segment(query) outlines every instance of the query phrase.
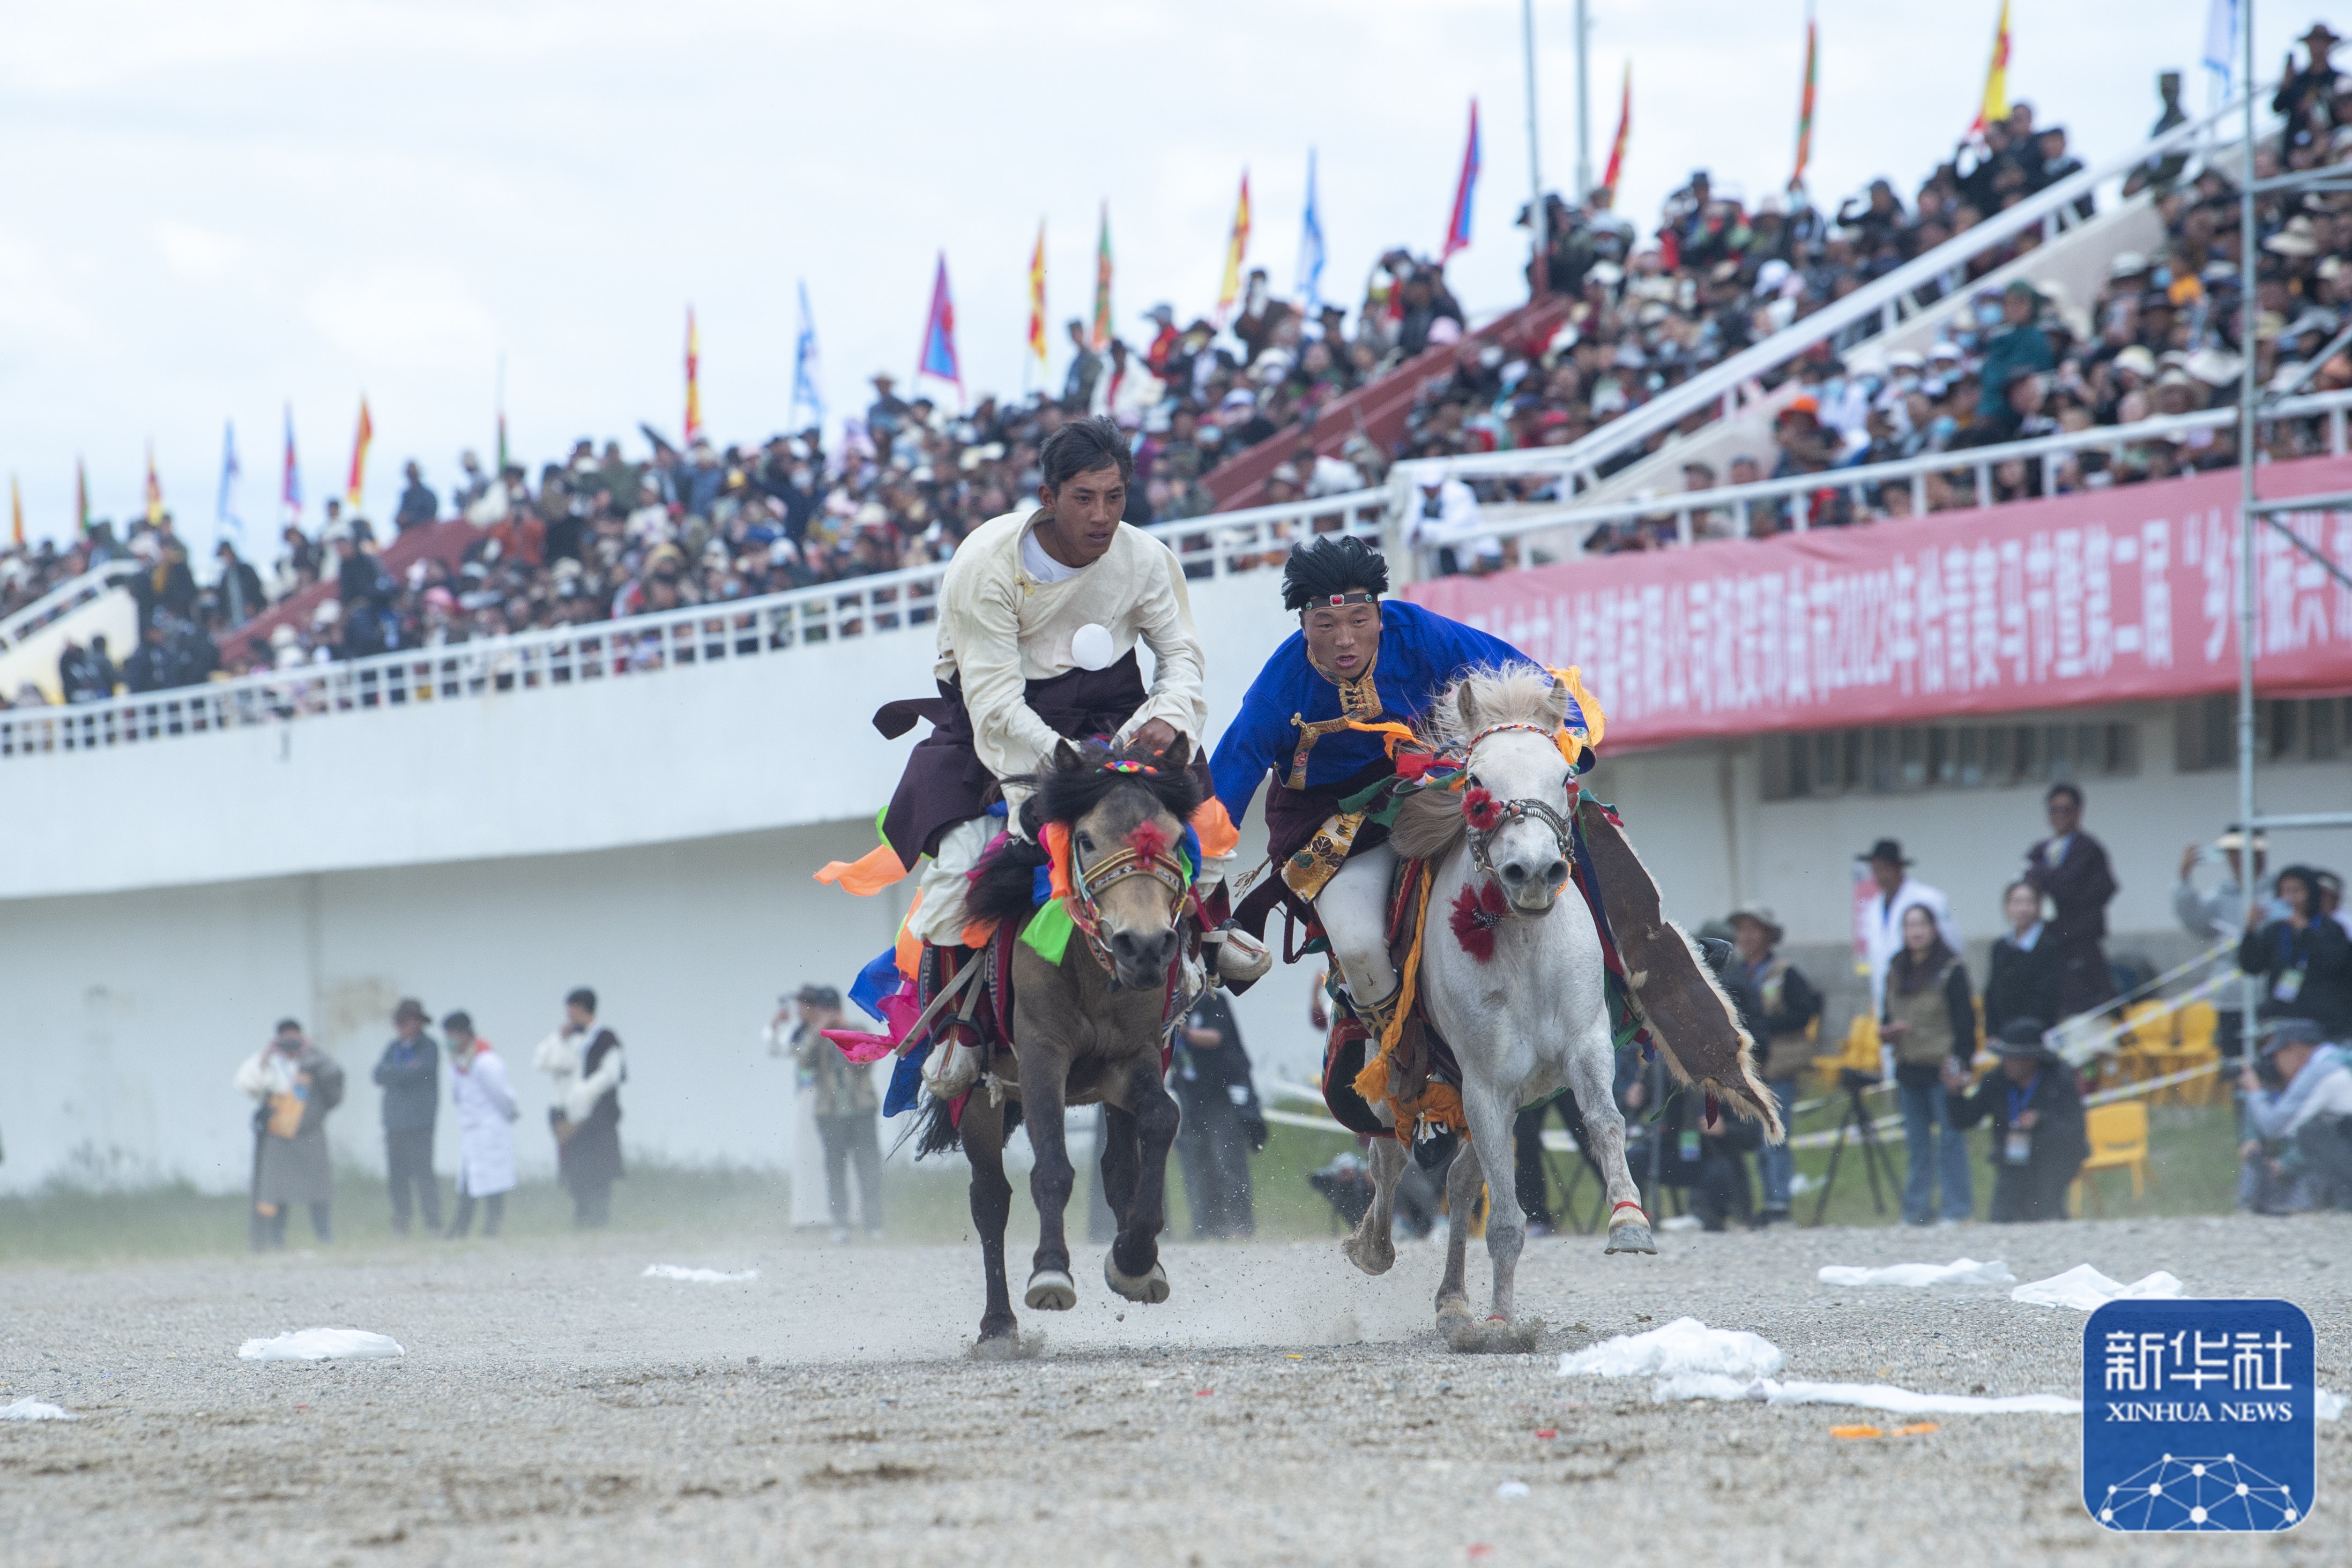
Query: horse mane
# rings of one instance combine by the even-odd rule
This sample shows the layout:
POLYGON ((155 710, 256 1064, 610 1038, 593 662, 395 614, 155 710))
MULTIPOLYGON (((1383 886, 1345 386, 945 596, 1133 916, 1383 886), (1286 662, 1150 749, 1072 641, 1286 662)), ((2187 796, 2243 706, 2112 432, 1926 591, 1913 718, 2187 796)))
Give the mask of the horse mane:
POLYGON ((998 920, 1025 921, 1034 908, 1034 871, 1047 863, 1046 852, 1036 843, 1008 837, 1003 843, 984 856, 970 874, 965 899, 966 911, 973 921, 998 920))
POLYGON ((1023 807, 1024 825, 1034 833, 1046 821, 1075 822, 1090 813, 1116 790, 1129 786, 1147 789, 1160 808, 1186 822, 1202 803, 1202 789, 1190 766, 1189 749, 1173 758, 1129 748, 1122 750, 1097 737, 1069 751, 1060 748, 1037 772, 1007 781, 1029 787, 1034 792, 1023 807), (1128 760, 1151 768, 1150 772, 1113 771, 1109 764, 1128 760))
MULTIPOLYGON (((1552 674, 1530 664, 1473 668, 1448 685, 1421 716, 1414 728, 1419 743, 1431 751, 1461 753, 1479 730, 1498 724, 1521 723, 1554 726, 1559 720, 1552 674), (1474 725, 1463 714, 1465 693, 1476 719, 1474 725)), ((1457 794, 1433 789, 1415 792, 1402 801, 1391 826, 1391 840, 1400 856, 1433 862, 1455 847, 1466 831, 1457 794)))

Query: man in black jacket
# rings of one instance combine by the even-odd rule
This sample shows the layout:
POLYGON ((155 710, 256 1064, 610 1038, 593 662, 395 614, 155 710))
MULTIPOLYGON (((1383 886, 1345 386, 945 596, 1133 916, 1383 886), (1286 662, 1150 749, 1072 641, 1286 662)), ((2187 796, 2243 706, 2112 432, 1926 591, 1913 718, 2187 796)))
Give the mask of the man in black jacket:
POLYGON ((1969 1092, 1966 1072, 1955 1062, 1946 1064, 1945 1079, 1953 1123, 1964 1130, 1989 1117, 1992 1123, 1990 1159, 1996 1172, 1990 1217, 1994 1223, 2028 1222, 2065 1218, 2067 1193, 2089 1152, 2079 1082, 2072 1067, 2045 1049, 2042 1019, 2028 1017, 2014 1019, 1990 1048, 2000 1062, 1969 1092))
POLYGON ((2057 972, 2057 1010, 2060 1020, 2098 1008, 2114 998, 2116 991, 2104 952, 2105 908, 2119 890, 2102 843, 2080 829, 2084 805, 2081 789, 2071 783, 2053 784, 2044 799, 2052 835, 2029 849, 2022 880, 2051 901, 2054 912, 2041 940, 2051 942, 2057 972))
POLYGON ((1171 1085, 1181 1113, 1176 1144, 1194 1237, 1243 1239, 1254 1234, 1254 1204, 1249 1161, 1252 1151, 1265 1147, 1267 1131, 1252 1082, 1251 1065, 1223 991, 1211 988, 1195 1004, 1180 1033, 1171 1063, 1171 1085))
POLYGON ((413 1197, 429 1234, 438 1234, 442 1226, 439 1191, 432 1166, 438 1099, 439 1046, 424 1030, 428 1016, 421 1002, 412 997, 399 1001, 393 1018, 396 1034, 384 1049, 373 1071, 373 1080, 383 1091, 382 1107, 393 1229, 402 1237, 409 1234, 413 1197))
POLYGON ((2010 930, 1990 946, 1988 977, 1983 993, 1984 1028, 1989 1035, 1997 1036, 2014 1019, 2025 1018, 2045 1020, 2059 1017, 2056 948, 2042 917, 2042 895, 2029 883, 2020 879, 2004 891, 2003 910, 2010 930))

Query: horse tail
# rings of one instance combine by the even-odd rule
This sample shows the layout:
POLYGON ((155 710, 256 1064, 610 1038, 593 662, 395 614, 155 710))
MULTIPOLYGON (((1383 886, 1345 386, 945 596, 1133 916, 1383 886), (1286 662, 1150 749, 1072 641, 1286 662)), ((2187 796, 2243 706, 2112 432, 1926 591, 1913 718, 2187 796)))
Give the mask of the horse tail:
MULTIPOLYGON (((908 1138, 914 1139, 917 1159, 961 1148, 961 1133, 951 1111, 952 1103, 937 1099, 926 1092, 918 1111, 916 1123, 900 1140, 901 1145, 908 1138)), ((1022 1102, 1009 1097, 1003 1108, 1003 1139, 1008 1142, 1022 1123, 1022 1102)))

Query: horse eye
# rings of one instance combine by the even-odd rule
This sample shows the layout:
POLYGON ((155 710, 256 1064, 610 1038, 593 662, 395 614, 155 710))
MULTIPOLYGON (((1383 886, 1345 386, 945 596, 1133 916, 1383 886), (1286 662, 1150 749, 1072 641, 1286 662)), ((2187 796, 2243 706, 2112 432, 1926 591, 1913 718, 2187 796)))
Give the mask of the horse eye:
POLYGON ((1474 772, 1465 775, 1465 784, 1467 788, 1476 789, 1484 787, 1480 778, 1474 772))
POLYGON ((1076 845, 1080 852, 1086 853, 1092 853, 1095 847, 1090 834, 1081 831, 1076 837, 1076 845))

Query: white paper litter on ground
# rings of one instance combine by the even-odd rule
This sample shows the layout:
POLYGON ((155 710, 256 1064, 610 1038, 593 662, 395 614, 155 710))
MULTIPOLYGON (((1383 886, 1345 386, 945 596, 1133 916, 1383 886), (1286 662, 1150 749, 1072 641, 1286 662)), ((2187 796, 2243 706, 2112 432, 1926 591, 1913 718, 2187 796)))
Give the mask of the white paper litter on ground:
POLYGON ((1516 1480, 1506 1480, 1498 1485, 1496 1495, 1498 1500, 1507 1500, 1527 1499, 1532 1490, 1526 1482, 1516 1480))
POLYGON ((1762 1377, 1745 1382, 1717 1375, 1686 1375, 1661 1379, 1654 1387, 1653 1397, 1658 1403, 1694 1399, 1744 1400, 1779 1406, 1811 1405, 1847 1406, 1908 1415, 1940 1414, 2034 1414, 2079 1415, 2083 1407, 2080 1400, 2051 1394, 1993 1397, 1916 1393, 1891 1385, 1794 1381, 1780 1384, 1762 1377))
POLYGON ((2347 1401, 2346 1396, 2332 1393, 2323 1388, 2315 1389, 2315 1414, 2319 1419, 2333 1421, 2341 1419, 2345 1414, 2347 1401))
POLYGON ((2127 1285, 2113 1281, 2085 1262, 2052 1278, 2017 1286, 2011 1293, 2011 1300, 2024 1303, 2070 1308, 2088 1313, 2110 1300, 2179 1298, 2182 1283, 2169 1272, 2158 1270, 2127 1285))
POLYGON ((757 1268, 739 1272, 725 1272, 701 1268, 692 1268, 666 1264, 654 1264, 647 1267, 641 1277, 704 1283, 736 1282, 754 1280, 759 1276, 757 1268))
POLYGON ((1909 1263, 1880 1267, 1824 1266, 1817 1272, 1820 1282, 1835 1286, 1864 1287, 1884 1286, 1915 1288, 1954 1285, 2005 1285, 2016 1283, 2016 1278, 2000 1260, 1981 1262, 1963 1258, 1948 1264, 1909 1263))
POLYGON ((56 1405, 26 1396, 0 1408, 0 1420, 76 1420, 81 1418, 56 1405))
POLYGON ((1696 1215, 1683 1214, 1665 1217, 1658 1221, 1657 1228, 1660 1231, 1679 1233, 1702 1229, 1703 1221, 1696 1215))
POLYGON ((386 1358, 405 1355, 404 1348, 388 1335, 353 1329, 319 1327, 293 1332, 269 1339, 251 1339, 244 1343, 237 1353, 240 1359, 263 1362, 290 1360, 311 1361, 349 1358, 386 1358))
POLYGON ((1695 1319, 1685 1316, 1654 1331, 1619 1337, 1562 1355, 1559 1375, 1640 1376, 1673 1377, 1696 1374, 1739 1379, 1743 1384, 1780 1372, 1786 1361, 1779 1348, 1752 1332, 1713 1330, 1695 1319))

